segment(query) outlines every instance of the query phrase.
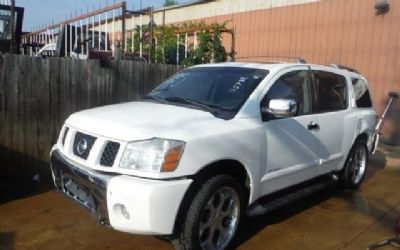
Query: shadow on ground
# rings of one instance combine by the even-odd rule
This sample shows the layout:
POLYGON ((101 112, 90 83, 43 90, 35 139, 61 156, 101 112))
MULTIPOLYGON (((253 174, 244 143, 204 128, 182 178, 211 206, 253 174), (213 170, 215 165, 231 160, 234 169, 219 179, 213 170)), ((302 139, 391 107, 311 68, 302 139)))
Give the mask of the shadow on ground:
POLYGON ((26 197, 47 191, 52 189, 51 173, 50 170, 49 163, 41 161, 20 153, 8 149, 0 146, 0 205, 13 200, 26 197))
POLYGON ((381 144, 381 149, 382 147, 383 152, 386 156, 395 160, 400 159, 400 146, 394 146, 396 147, 389 145, 391 144, 381 144))
POLYGON ((234 240, 232 245, 232 249, 236 249, 255 235, 266 227, 271 225, 278 224, 298 214, 331 198, 336 195, 340 195, 341 190, 335 185, 324 189, 312 195, 283 207, 269 213, 259 216, 249 217, 245 218, 241 227, 237 234, 237 236, 234 240))
POLYGON ((0 250, 13 250, 13 244, 15 236, 15 233, 11 232, 8 232, 4 233, 0 233, 0 250))
POLYGON ((369 159, 368 170, 365 177, 365 180, 368 180, 373 178, 373 176, 375 176, 377 172, 384 170, 384 167, 385 169, 387 163, 386 156, 382 151, 378 150, 377 150, 373 156, 369 159))
MULTIPOLYGON (((365 206, 365 200, 359 192, 355 191, 347 191, 340 188, 340 186, 335 184, 324 189, 307 197, 266 214, 259 216, 249 217, 245 218, 238 233, 232 244, 232 249, 236 249, 268 226, 281 223, 289 219, 294 216, 322 203, 334 197, 339 197, 349 201, 350 206, 359 206, 358 211, 363 211, 365 206)), ((368 170, 366 174, 366 181, 373 178, 378 172, 385 169, 387 162, 385 154, 378 150, 371 158, 368 170)), ((367 207, 372 210, 377 210, 371 214, 380 215, 384 212, 372 207, 367 207)))

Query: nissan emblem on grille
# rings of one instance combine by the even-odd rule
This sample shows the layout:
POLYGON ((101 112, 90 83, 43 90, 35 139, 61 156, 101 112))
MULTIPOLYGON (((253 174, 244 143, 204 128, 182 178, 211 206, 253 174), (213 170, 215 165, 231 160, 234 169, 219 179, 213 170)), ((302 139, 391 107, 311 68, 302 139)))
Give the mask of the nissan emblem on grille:
POLYGON ((86 134, 80 133, 82 132, 77 132, 75 136, 75 138, 73 146, 73 154, 85 160, 87 160, 87 159, 94 144, 97 138, 86 134))
POLYGON ((86 139, 81 139, 78 143, 76 147, 76 150, 78 154, 82 156, 84 154, 88 147, 88 143, 86 139))

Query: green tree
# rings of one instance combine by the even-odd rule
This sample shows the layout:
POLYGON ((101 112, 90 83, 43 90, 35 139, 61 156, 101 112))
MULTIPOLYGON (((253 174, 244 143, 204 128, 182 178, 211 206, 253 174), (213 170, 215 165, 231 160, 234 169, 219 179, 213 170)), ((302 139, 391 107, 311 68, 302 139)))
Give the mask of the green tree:
MULTIPOLYGON (((177 64, 177 49, 179 49, 179 63, 186 66, 214 62, 223 62, 227 60, 227 54, 222 42, 221 31, 225 29, 226 23, 221 24, 217 23, 212 24, 212 29, 208 31, 203 30, 206 25, 203 21, 199 23, 185 23, 177 26, 173 25, 163 26, 154 25, 154 35, 157 40, 157 46, 155 46, 155 39, 153 45, 152 62, 167 64, 177 64), (186 29, 188 28, 195 28, 200 31, 197 34, 198 43, 196 48, 192 47, 194 46, 189 44, 187 58, 184 58, 184 43, 185 45, 184 35, 180 35, 179 47, 177 41, 177 33, 182 29, 186 29)), ((149 43, 150 34, 148 25, 143 25, 142 28, 143 35, 142 44, 143 54, 144 56, 148 55, 150 50, 149 43)), ((135 26, 134 45, 135 54, 139 52, 140 39, 139 35, 140 31, 140 26, 135 26)), ((127 45, 130 50, 132 43, 131 35, 129 33, 127 45)))
MULTIPOLYGON (((198 47, 190 52, 188 57, 182 62, 183 65, 188 66, 199 64, 214 62, 225 62, 227 59, 227 54, 225 49, 222 44, 221 34, 221 30, 225 28, 226 23, 220 24, 215 23, 213 29, 213 33, 208 33, 203 31, 198 33, 198 47)), ((203 23, 199 26, 204 25, 203 23)))
POLYGON ((164 7, 175 5, 177 4, 177 1, 175 0, 165 0, 164 5, 164 7))

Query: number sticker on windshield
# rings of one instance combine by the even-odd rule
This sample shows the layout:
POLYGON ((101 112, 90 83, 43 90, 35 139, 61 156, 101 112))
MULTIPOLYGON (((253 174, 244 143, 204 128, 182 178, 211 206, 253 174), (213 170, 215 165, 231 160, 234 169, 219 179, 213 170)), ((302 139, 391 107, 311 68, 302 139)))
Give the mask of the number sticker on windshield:
POLYGON ((248 77, 241 77, 228 91, 228 92, 233 94, 234 93, 239 90, 244 83, 250 78, 248 77))

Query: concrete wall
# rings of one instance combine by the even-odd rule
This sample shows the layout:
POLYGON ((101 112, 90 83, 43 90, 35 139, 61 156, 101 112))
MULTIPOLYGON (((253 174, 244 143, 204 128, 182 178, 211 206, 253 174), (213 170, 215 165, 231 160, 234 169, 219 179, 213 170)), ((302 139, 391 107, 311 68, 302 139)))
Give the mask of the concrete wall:
MULTIPOLYGON (((173 24, 185 22, 192 20, 212 18, 216 16, 229 15, 237 13, 248 12, 259 10, 288 6, 322 1, 320 0, 218 0, 209 2, 197 4, 179 6, 175 6, 159 9, 155 11, 154 16, 155 23, 159 25, 164 24, 173 24)), ((131 30, 133 26, 139 25, 141 18, 142 24, 147 24, 150 20, 148 16, 143 15, 140 19, 140 17, 130 18, 126 19, 126 29, 131 30)), ((115 20, 115 32, 121 32, 121 20, 115 20)), ((101 25, 100 28, 104 30, 105 25, 101 25)), ((109 23, 109 30, 111 27, 109 23)))

